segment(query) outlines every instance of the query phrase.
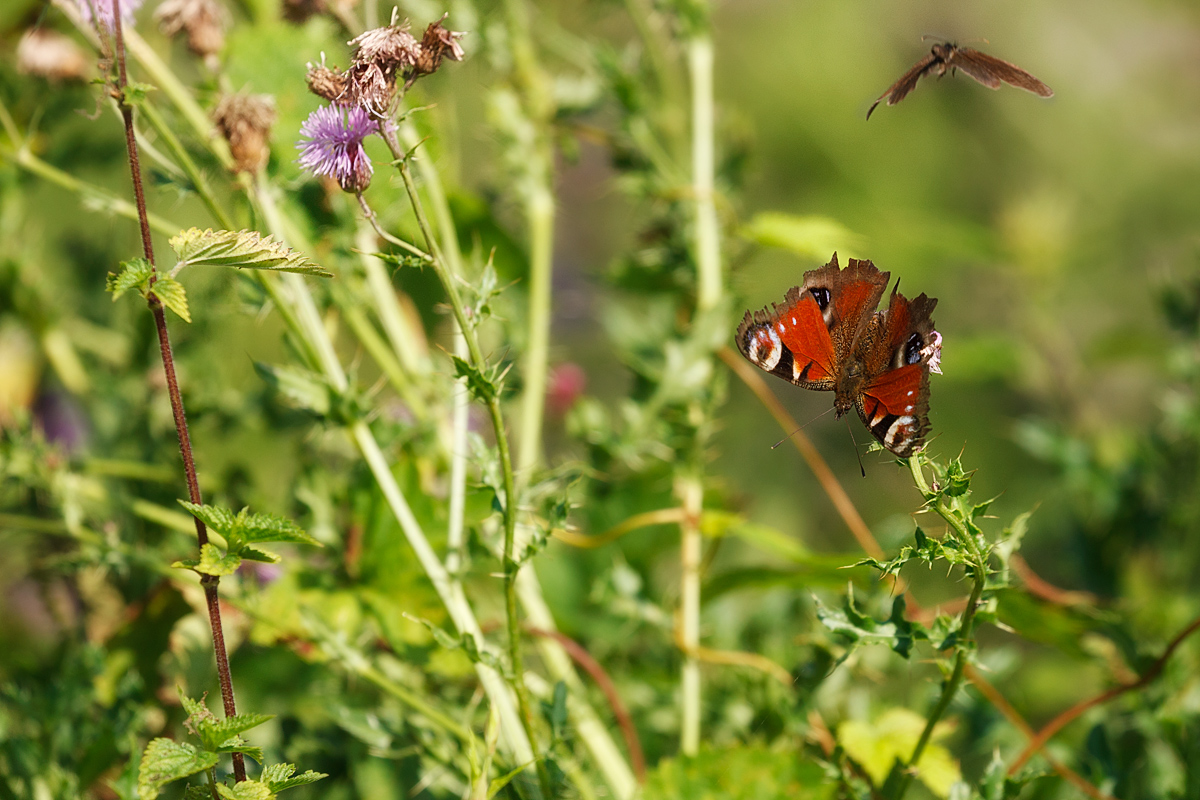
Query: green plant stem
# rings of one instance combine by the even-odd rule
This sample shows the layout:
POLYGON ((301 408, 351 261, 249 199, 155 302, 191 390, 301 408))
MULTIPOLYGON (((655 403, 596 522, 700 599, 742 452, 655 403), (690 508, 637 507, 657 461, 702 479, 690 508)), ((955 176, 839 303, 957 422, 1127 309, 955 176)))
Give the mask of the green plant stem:
POLYGON ((965 542, 973 558, 973 588, 959 623, 957 651, 951 674, 944 684, 939 699, 927 718, 927 722, 909 759, 901 769, 890 776, 883 793, 890 800, 902 800, 915 775, 915 768, 931 738, 936 726, 956 695, 962 683, 968 658, 968 649, 972 641, 975 616, 987 579, 987 567, 986 558, 973 534, 951 510, 945 507, 944 498, 929 487, 922 470, 923 454, 917 452, 907 460, 918 489, 939 515, 954 528, 958 539, 965 542))
MULTIPOLYGON (((453 583, 413 514, 369 426, 361 421, 350 427, 349 434, 359 449, 392 512, 460 634, 474 639, 481 650, 487 646, 473 611, 462 592, 454 592, 453 583)), ((294 304, 293 318, 298 336, 304 340, 316 359, 314 367, 321 370, 333 387, 343 392, 349 385, 307 286, 299 275, 287 274, 284 279, 290 279, 288 296, 280 301, 294 304)), ((534 759, 533 749, 506 683, 498 672, 481 663, 475 665, 481 683, 500 719, 504 741, 514 763, 528 763, 534 759)), ((254 195, 268 228, 280 241, 301 243, 302 238, 276 206, 271 188, 261 180, 254 195)), ((311 247, 304 243, 302 248, 311 253, 311 247)))
POLYGON ((542 430, 547 380, 549 338, 551 319, 551 301, 554 221, 555 215, 553 198, 548 186, 540 184, 531 189, 525 205, 530 237, 530 269, 529 302, 527 317, 528 338, 522 373, 524 384, 521 406, 521 419, 517 466, 523 481, 528 479, 528 473, 541 459, 542 430))
MULTIPOLYGON (((633 797, 638 789, 637 780, 629 764, 587 697, 587 690, 574 668, 571 658, 554 637, 537 637, 537 648, 550 675, 566 684, 573 700, 568 707, 576 735, 588 749, 614 796, 622 800, 633 797)), ((462 558, 455 548, 461 548, 462 506, 461 496, 465 487, 467 458, 466 435, 466 416, 470 402, 469 393, 463 389, 456 394, 452 423, 450 514, 447 542, 447 568, 454 578, 462 558)), ((415 165, 432 212, 443 255, 452 274, 463 277, 464 269, 454 221, 439 173, 430 159, 417 159, 415 165)), ((558 630, 543 593, 535 569, 522 569, 517 575, 516 592, 529 626, 546 631, 558 630)), ((410 121, 400 123, 398 135, 405 147, 414 149, 422 140, 410 121)), ((469 357, 461 331, 456 337, 456 354, 465 359, 469 357)), ((517 525, 517 539, 524 541, 523 526, 517 525)), ((590 789, 580 786, 581 793, 590 789)))
POLYGON ((688 43, 688 58, 692 84, 692 189, 696 205, 696 231, 695 254, 698 272, 698 307, 702 311, 715 307, 720 300, 722 291, 719 228, 714 199, 715 149, 713 86, 713 51, 711 39, 707 35, 694 37, 688 43))
MULTIPOLYGON (((696 36, 688 41, 688 61, 692 84, 692 190, 696 206, 694 225, 694 253, 697 269, 697 312, 702 313, 719 305, 722 294, 718 221, 713 200, 714 172, 714 119, 712 85, 712 41, 706 36, 696 36)), ((681 526, 681 579, 679 643, 685 655, 681 675, 681 751, 691 757, 698 752, 702 711, 700 665, 694 654, 699 647, 701 593, 700 589, 702 540, 699 523, 703 510, 703 491, 701 467, 694 465, 676 481, 676 494, 685 512, 685 518, 681 526)))
POLYGON ((915 769, 926 747, 931 739, 936 726, 956 695, 962 683, 967 662, 967 647, 971 640, 975 615, 986 581, 985 565, 975 564, 976 575, 972 592, 962 616, 959 629, 959 647, 950 677, 944 683, 940 697, 928 716, 926 724, 912 754, 903 768, 893 792, 889 793, 886 784, 883 793, 891 800, 901 800, 910 786, 915 775, 915 769))
MULTIPOLYGON (((537 741, 528 689, 525 685, 520 626, 515 585, 520 566, 514 555, 517 502, 513 468, 499 397, 494 396, 487 399, 487 407, 494 432, 504 487, 503 515, 504 541, 503 559, 506 618, 508 633, 508 653, 514 677, 514 687, 525 732, 531 743, 537 741)), ((428 250, 433 256, 432 266, 444 288, 460 329, 464 335, 472 366, 482 374, 486 374, 488 367, 458 291, 457 278, 449 273, 426 215, 409 167, 409 159, 401 152, 394 134, 384 136, 395 159, 428 250)), ((536 765, 543 796, 551 798, 551 783, 548 770, 543 759, 537 758, 536 765)))

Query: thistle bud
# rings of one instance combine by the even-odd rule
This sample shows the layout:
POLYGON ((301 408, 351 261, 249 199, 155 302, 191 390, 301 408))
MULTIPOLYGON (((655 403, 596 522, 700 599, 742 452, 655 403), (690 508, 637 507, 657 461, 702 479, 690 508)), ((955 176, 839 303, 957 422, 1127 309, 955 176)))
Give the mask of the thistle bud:
POLYGON ((266 165, 269 155, 269 134, 276 117, 276 112, 273 97, 269 95, 234 94, 224 97, 213 112, 213 119, 218 129, 228 142, 238 170, 256 174, 266 165))

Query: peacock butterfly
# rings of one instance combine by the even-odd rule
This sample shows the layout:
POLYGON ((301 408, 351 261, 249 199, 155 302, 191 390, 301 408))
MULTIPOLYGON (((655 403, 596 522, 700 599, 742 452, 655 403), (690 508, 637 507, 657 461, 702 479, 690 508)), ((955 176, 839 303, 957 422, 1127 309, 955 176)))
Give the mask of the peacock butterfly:
POLYGON ((929 372, 939 372, 941 339, 930 316, 938 301, 922 293, 910 301, 893 288, 886 311, 876 311, 891 274, 879 271, 871 261, 850 259, 847 268, 840 269, 836 253, 825 267, 805 273, 803 284, 787 291, 784 304, 746 313, 736 333, 737 345, 744 356, 758 367, 804 388, 835 391, 835 415, 840 418, 853 406, 876 439, 897 456, 907 457, 920 448, 928 431, 929 372))
POLYGON ((939 42, 933 45, 930 52, 915 64, 877 99, 867 112, 867 119, 885 97, 889 106, 897 104, 914 89, 922 76, 935 73, 940 77, 948 70, 958 69, 983 85, 994 90, 1000 88, 1002 82, 1024 89, 1045 98, 1053 96, 1053 90, 1028 72, 1013 64, 969 47, 962 47, 952 43, 939 42))

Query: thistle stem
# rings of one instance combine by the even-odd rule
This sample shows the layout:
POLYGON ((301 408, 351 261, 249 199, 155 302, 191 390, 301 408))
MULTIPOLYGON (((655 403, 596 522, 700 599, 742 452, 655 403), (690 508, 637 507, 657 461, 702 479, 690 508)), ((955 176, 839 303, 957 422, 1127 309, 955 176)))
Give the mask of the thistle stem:
MULTIPOLYGON (((506 619, 508 631, 508 653, 514 678, 513 682, 523 727, 532 746, 536 741, 530 697, 523 675, 524 669, 520 637, 521 632, 517 607, 516 581, 520 566, 514 556, 517 503, 512 461, 499 398, 494 396, 487 399, 487 407, 492 424, 502 475, 504 491, 503 512, 504 541, 502 558, 504 577, 506 619)), ((384 138, 393 155, 407 192, 428 251, 433 257, 431 264, 445 290, 460 330, 464 336, 472 366, 482 374, 488 366, 466 313, 457 285, 458 277, 450 274, 430 225, 410 170, 408 157, 401 151, 394 132, 383 127, 384 138)), ((544 760, 540 757, 535 760, 543 797, 552 797, 550 776, 544 760)))

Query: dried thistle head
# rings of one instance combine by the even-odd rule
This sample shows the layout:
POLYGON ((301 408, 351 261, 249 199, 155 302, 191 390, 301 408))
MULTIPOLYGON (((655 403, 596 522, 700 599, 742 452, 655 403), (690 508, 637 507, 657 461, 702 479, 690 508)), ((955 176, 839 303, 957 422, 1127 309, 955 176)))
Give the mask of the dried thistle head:
POLYGON ((354 61, 360 63, 374 63, 386 72, 402 70, 415 64, 421 53, 421 46, 409 31, 409 22, 368 30, 348 43, 357 48, 354 54, 354 61))
POLYGON ((184 30, 187 34, 189 50, 203 58, 217 54, 224 47, 224 32, 228 22, 228 12, 217 0, 166 0, 157 9, 154 15, 164 35, 173 36, 184 30))
POLYGON ((421 43, 421 53, 415 65, 414 75, 430 74, 436 71, 445 57, 455 61, 462 61, 465 53, 457 40, 463 37, 465 33, 447 29, 442 24, 449 15, 445 14, 441 19, 432 23, 426 28, 421 43))
POLYGON ((42 77, 54 82, 69 80, 84 80, 89 72, 89 60, 75 42, 66 36, 50 30, 35 28, 25 32, 18 43, 16 53, 16 66, 19 73, 42 77))
POLYGON ((269 134, 276 117, 274 98, 268 95, 234 94, 224 97, 213 112, 213 119, 218 129, 227 140, 234 158, 237 170, 256 174, 266 165, 269 155, 269 134))
POLYGON ((309 63, 306 79, 309 90, 314 94, 332 103, 344 105, 350 102, 347 95, 348 75, 335 68, 326 66, 322 57, 322 62, 318 64, 309 63))

